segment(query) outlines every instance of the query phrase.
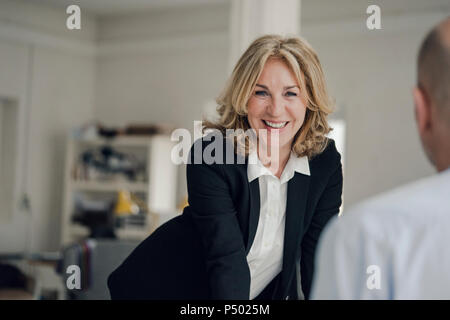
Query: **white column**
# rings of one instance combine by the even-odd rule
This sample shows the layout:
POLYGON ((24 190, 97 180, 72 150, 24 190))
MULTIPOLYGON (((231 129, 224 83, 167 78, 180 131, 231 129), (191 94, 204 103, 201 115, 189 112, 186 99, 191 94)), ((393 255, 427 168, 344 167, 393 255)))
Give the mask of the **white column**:
POLYGON ((229 66, 231 71, 240 56, 250 44, 253 40, 262 35, 266 34, 299 35, 300 31, 300 18, 301 0, 231 0, 230 31, 230 51, 229 66))

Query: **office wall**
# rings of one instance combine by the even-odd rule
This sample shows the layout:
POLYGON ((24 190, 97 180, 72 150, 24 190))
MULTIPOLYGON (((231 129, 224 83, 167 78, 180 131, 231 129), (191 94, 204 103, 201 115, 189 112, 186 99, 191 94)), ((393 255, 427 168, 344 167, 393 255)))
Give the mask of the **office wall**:
MULTIPOLYGON (((20 108, 19 143, 21 147, 17 176, 16 209, 9 222, 0 224, 0 251, 41 250, 58 250, 66 136, 69 130, 95 118, 107 125, 124 125, 132 122, 145 123, 165 123, 193 130, 193 120, 200 120, 205 104, 215 98, 225 81, 228 53, 228 6, 224 3, 166 9, 123 15, 95 16, 82 11, 82 30, 70 31, 65 26, 67 15, 63 7, 56 7, 30 1, 0 0, 0 94, 2 98, 12 98, 20 108), (32 216, 20 208, 20 200, 25 193, 30 196, 32 216)), ((177 200, 186 195, 185 167, 180 166, 177 200)))
POLYGON ((415 81, 416 54, 421 41, 428 29, 449 13, 449 5, 442 1, 376 1, 381 9, 382 29, 370 31, 366 27, 366 7, 373 2, 340 0, 338 7, 335 1, 322 1, 302 0, 302 34, 316 50, 323 65, 330 90, 337 103, 339 113, 346 121, 346 155, 344 189, 345 206, 349 206, 367 197, 434 173, 422 150, 415 125, 412 91, 415 81))
MULTIPOLYGON (((227 77, 229 8, 227 4, 206 5, 154 10, 146 13, 128 15, 99 17, 98 22, 98 47, 95 115, 107 125, 123 125, 131 123, 143 123, 170 124, 180 128, 186 128, 193 132, 193 120, 200 120, 205 104, 217 96, 227 77)), ((185 166, 179 166, 177 201, 181 201, 186 192, 185 166)))
MULTIPOLYGON (((26 82, 28 54, 26 46, 19 44, 10 43, 0 40, 0 95, 3 100, 7 99, 15 102, 14 105, 23 114, 25 108, 26 82)), ((0 249, 3 251, 8 250, 21 250, 25 245, 25 239, 24 235, 26 230, 27 217, 19 212, 10 212, 2 214, 0 227, 0 249)), ((18 191, 19 186, 7 186, 3 185, 3 188, 12 188, 16 195, 18 191)), ((14 180, 20 181, 22 177, 19 172, 14 172, 14 180)), ((23 135, 15 141, 23 141, 23 135)), ((1 158, 6 158, 3 154, 1 158)), ((3 101, 3 105, 6 103, 3 101)))
POLYGON ((0 96, 9 99, 19 107, 19 125, 17 135, 19 150, 16 176, 17 186, 14 212, 9 222, 0 223, 0 251, 43 250, 57 250, 59 245, 61 201, 65 151, 65 138, 69 129, 92 119, 94 115, 95 61, 93 42, 95 38, 95 22, 87 14, 83 16, 82 30, 71 32, 65 28, 66 14, 64 10, 30 2, 1 0, 0 5, 0 96), (30 195, 31 215, 20 208, 20 200, 25 193, 30 195))

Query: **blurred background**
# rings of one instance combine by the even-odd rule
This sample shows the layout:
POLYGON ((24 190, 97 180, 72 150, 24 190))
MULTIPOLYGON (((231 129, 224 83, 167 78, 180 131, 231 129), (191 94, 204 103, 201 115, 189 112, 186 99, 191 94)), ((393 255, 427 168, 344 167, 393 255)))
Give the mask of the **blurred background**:
POLYGON ((0 298, 43 299, 107 299, 106 277, 134 248, 158 226, 181 212, 187 197, 184 165, 175 165, 170 160, 170 152, 177 141, 170 140, 174 128, 185 128, 194 133, 194 121, 214 116, 215 100, 239 56, 255 37, 266 33, 297 34, 307 39, 319 55, 337 111, 331 117, 334 137, 343 156, 344 172, 344 207, 350 206, 365 198, 434 173, 422 150, 415 127, 412 94, 415 78, 416 55, 421 41, 430 28, 450 13, 450 1, 443 0, 147 0, 0 0, 0 298), (366 25, 368 5, 376 5, 380 7, 381 29, 369 30, 366 25), (68 22, 76 12, 67 9, 71 4, 79 7, 80 29, 69 29, 68 22), (70 265, 80 266, 81 279, 72 278, 78 274, 67 272, 70 265))

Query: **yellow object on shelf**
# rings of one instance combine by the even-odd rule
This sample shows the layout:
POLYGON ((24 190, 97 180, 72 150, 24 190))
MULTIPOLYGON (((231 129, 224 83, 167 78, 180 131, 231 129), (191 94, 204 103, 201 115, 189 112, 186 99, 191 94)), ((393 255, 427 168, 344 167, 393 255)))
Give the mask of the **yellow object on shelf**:
POLYGON ((114 210, 115 215, 120 216, 127 216, 133 214, 137 214, 139 211, 139 206, 132 200, 130 192, 125 190, 120 190, 118 193, 118 199, 116 204, 114 210))

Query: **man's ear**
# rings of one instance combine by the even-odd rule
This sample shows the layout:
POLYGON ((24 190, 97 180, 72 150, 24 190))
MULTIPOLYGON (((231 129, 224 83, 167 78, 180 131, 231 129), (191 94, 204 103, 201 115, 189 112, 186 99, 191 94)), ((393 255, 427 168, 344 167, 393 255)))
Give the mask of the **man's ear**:
POLYGON ((430 128, 431 122, 431 108, 429 99, 425 92, 420 87, 415 87, 413 90, 413 96, 415 108, 415 113, 416 121, 420 135, 423 135, 430 128))

